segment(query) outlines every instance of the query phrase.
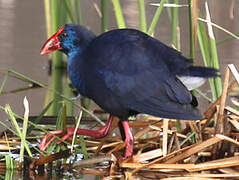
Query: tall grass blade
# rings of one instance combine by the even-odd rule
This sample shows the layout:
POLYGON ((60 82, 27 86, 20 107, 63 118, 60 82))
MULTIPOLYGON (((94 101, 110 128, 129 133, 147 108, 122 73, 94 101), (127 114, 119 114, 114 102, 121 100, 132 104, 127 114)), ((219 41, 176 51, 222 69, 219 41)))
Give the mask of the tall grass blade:
MULTIPOLYGON (((66 134, 67 133, 66 120, 66 106, 64 102, 61 104, 61 108, 58 114, 58 115, 56 123, 56 129, 58 130, 62 130, 62 134, 66 134)), ((50 153, 55 149, 56 145, 56 143, 52 143, 48 146, 47 152, 50 153)), ((57 146, 56 152, 57 151, 58 153, 61 149, 65 150, 64 149, 63 145, 61 148, 61 146, 57 146)), ((56 142, 56 140, 54 141, 56 142)))
MULTIPOLYGON (((28 122, 31 126, 32 124, 35 128, 40 130, 44 132, 44 133, 48 133, 50 134, 58 140, 68 145, 70 145, 70 143, 67 143, 69 142, 63 140, 59 137, 53 134, 52 134, 44 128, 41 126, 39 126, 30 121, 28 122)), ((18 131, 17 132, 12 129, 9 125, 7 125, 1 121, 0 120, 0 124, 11 132, 15 135, 20 137, 18 131)), ((15 116, 23 121, 25 120, 22 117, 15 113, 11 111, 13 116, 15 116)), ((32 148, 33 148, 41 154, 45 154, 41 151, 38 150, 40 149, 38 149, 33 146, 32 148)), ((6 107, 2 107, 0 104, 0 109, 3 110, 7 111, 6 110, 6 107)), ((31 143, 27 141, 28 145, 29 144, 31 143)), ((78 150, 80 149, 76 148, 74 149, 78 150)), ((49 152, 51 153, 53 149, 50 151, 49 152)), ((18 127, 14 129, 20 128, 18 127)), ((26 149, 27 151, 27 147, 25 147, 26 149)), ((46 149, 49 150, 49 149, 50 148, 46 149)), ((8 104, 7 106, 9 106, 8 104)))
POLYGON ((139 17, 140 29, 142 32, 147 32, 147 24, 146 20, 145 5, 145 1, 143 0, 137 0, 138 6, 139 17))
POLYGON ((10 148, 10 147, 8 139, 7 134, 5 131, 4 134, 6 141, 8 148, 9 146, 9 151, 8 149, 9 153, 10 154, 5 156, 6 165, 6 169, 11 169, 12 170, 16 168, 16 164, 15 161, 9 156, 12 154, 10 148))
MULTIPOLYGON (((12 70, 5 70, 1 71, 0 69, 0 73, 5 74, 8 72, 8 75, 11 77, 21 80, 25 82, 31 83, 37 86, 39 86, 47 89, 48 91, 53 92, 57 95, 59 96, 68 102, 72 103, 73 104, 77 107, 81 109, 85 112, 86 112, 97 121, 102 125, 105 125, 105 123, 103 122, 95 115, 90 111, 83 107, 79 105, 74 103, 72 99, 62 94, 58 91, 53 88, 49 88, 47 85, 43 84, 40 82, 32 79, 22 74, 12 70)), ((56 69, 61 72, 57 72, 60 74, 62 73, 61 69, 56 69)), ((59 77, 60 77, 60 75, 56 76, 59 77)), ((50 110, 52 107, 48 110, 50 111, 50 110)), ((1 109, 1 105, 0 107, 1 109)), ((51 114, 50 112, 49 114, 51 114)))
POLYGON ((180 146, 182 146, 191 138, 197 133, 193 132, 188 136, 187 137, 187 138, 183 140, 180 144, 180 146))
POLYGON ((6 83, 8 79, 8 73, 7 71, 4 77, 3 81, 0 88, 0 97, 2 93, 3 92, 3 88, 4 88, 6 83))
POLYGON ((164 2, 165 4, 166 0, 161 0, 160 5, 157 9, 154 16, 150 26, 147 33, 150 35, 152 35, 154 31, 159 18, 160 18, 161 13, 164 7, 164 2))
POLYGON ((44 84, 43 84, 40 82, 32 79, 24 75, 13 70, 9 70, 5 71, 7 70, 3 70, 1 71, 0 69, 0 73, 5 74, 7 74, 11 77, 18 79, 27 83, 30 83, 34 85, 32 86, 38 86, 46 88, 48 86, 44 84))
POLYGON ((64 101, 62 104, 62 112, 61 116, 62 126, 63 133, 66 133, 67 131, 67 124, 66 119, 67 121, 67 112, 66 108, 67 110, 66 105, 64 101))
MULTIPOLYGON (((21 138, 21 142, 23 140, 24 146, 25 146, 26 150, 27 151, 29 156, 32 157, 32 154, 28 145, 23 139, 24 137, 20 129, 20 127, 19 127, 13 112, 8 104, 7 106, 6 104, 5 110, 6 112, 9 116, 12 123, 16 129, 17 132, 19 137, 21 138)), ((23 162, 23 156, 20 156, 20 162, 23 162)))
POLYGON ((81 9, 81 5, 80 0, 74 0, 75 8, 77 22, 78 24, 82 24, 82 20, 81 9))
POLYGON ((71 152, 73 152, 74 142, 75 142, 77 129, 79 128, 81 119, 82 118, 82 114, 83 114, 81 110, 79 116, 80 117, 78 117, 74 132, 72 142, 71 148, 71 152))
POLYGON ((194 59, 195 59, 195 53, 197 38, 197 25, 198 21, 197 21, 199 9, 199 0, 188 0, 189 19, 189 23, 190 37, 190 57, 194 59))
MULTIPOLYGON (((172 8, 167 7, 166 10, 167 8, 167 12, 170 22, 172 22, 172 8)), ((166 0, 165 4, 169 4, 169 0, 166 0)), ((152 5, 154 5, 153 3, 152 5)))
MULTIPOLYGON (((175 7, 172 9, 171 22, 172 20, 171 24, 171 28, 172 34, 171 32, 172 43, 177 50, 181 50, 179 49, 180 45, 178 39, 179 39, 177 31, 179 30, 178 15, 178 9, 179 8, 175 7)), ((178 4, 178 0, 174 0, 174 4, 178 4)))
POLYGON ((89 157, 89 153, 88 155, 86 146, 85 142, 84 137, 85 136, 81 135, 79 137, 81 145, 81 151, 83 154, 85 159, 88 159, 89 157))
MULTIPOLYGON (((61 17, 64 12, 62 10, 61 5, 63 1, 56 1, 54 0, 49 2, 51 2, 51 26, 52 32, 56 32, 63 24, 62 23, 61 17)), ((61 53, 56 51, 55 53, 54 51, 52 55, 53 59, 53 67, 58 68, 63 66, 63 62, 62 55, 61 53)))
POLYGON ((207 34, 206 29, 203 23, 202 22, 198 22, 197 32, 198 36, 198 40, 199 42, 200 48, 204 62, 205 66, 208 67, 210 66, 209 60, 210 58, 210 49, 209 40, 207 34))
POLYGON ((63 0, 63 4, 64 6, 62 7, 65 7, 67 14, 70 19, 71 22, 75 24, 76 22, 76 21, 73 14, 73 9, 71 5, 69 0, 63 0))
POLYGON ((29 84, 27 87, 19 88, 13 90, 7 91, 3 91, 0 95, 11 94, 9 93, 16 94, 14 93, 24 92, 30 90, 41 88, 40 86, 34 86, 34 85, 29 87, 29 84))
MULTIPOLYGON (((207 24, 208 26, 209 41, 210 45, 211 55, 211 63, 212 67, 217 68, 215 69, 220 69, 218 55, 217 50, 216 43, 214 35, 213 30, 211 23, 211 19, 209 10, 207 2, 205 2, 206 14, 206 18, 208 22, 207 24)), ((218 78, 214 78, 213 80, 215 84, 216 97, 217 98, 213 100, 215 101, 220 95, 221 97, 222 91, 222 85, 221 78, 217 77, 218 78)))
POLYGON ((101 0, 101 15, 102 13, 101 22, 101 31, 102 33, 107 31, 107 24, 108 18, 107 14, 108 10, 107 11, 108 7, 108 0, 101 0))
MULTIPOLYGON (((9 155, 5 155, 5 159, 6 169, 7 170, 10 172, 10 169, 13 173, 13 171, 16 167, 16 163, 15 162, 9 155)), ((11 177, 13 176, 11 175, 7 175, 11 177)))
POLYGON ((56 124, 56 129, 58 130, 62 130, 63 126, 62 121, 63 123, 62 119, 63 115, 62 116, 63 112, 63 103, 62 105, 58 112, 56 124))
POLYGON ((6 169, 5 176, 3 179, 8 180, 10 180, 14 179, 14 173, 16 172, 11 169, 6 169))
POLYGON ((50 10, 50 0, 44 0, 44 6, 45 14, 46 26, 47 38, 48 38, 50 37, 52 33, 51 28, 51 20, 50 13, 51 15, 50 10))
POLYGON ((23 102, 25 110, 24 117, 23 126, 21 140, 20 156, 20 160, 21 158, 23 161, 24 153, 24 148, 25 146, 23 145, 27 144, 26 141, 26 135, 28 123, 29 111, 29 103, 26 97, 24 97, 24 101, 23 102))
POLYGON ((118 28, 126 28, 125 20, 124 19, 122 9, 120 3, 120 1, 118 0, 112 0, 112 1, 114 8, 116 18, 117 22, 118 28))
MULTIPOLYGON (((209 39, 207 34, 206 29, 203 23, 204 22, 199 22, 198 25, 197 29, 198 39, 199 44, 200 48, 204 63, 206 67, 211 67, 211 62, 210 64, 211 59, 211 55, 209 39)), ((212 101, 209 102, 214 102, 215 99, 217 99, 217 96, 215 84, 213 80, 214 79, 208 79, 212 95, 212 101)))
MULTIPOLYGON (((234 37, 230 36, 227 37, 217 41, 217 45, 219 45, 225 42, 230 41, 234 39, 234 37)), ((239 33, 235 33, 234 35, 238 37, 239 35, 239 33)))
POLYGON ((237 34, 235 34, 224 28, 212 22, 209 22, 209 21, 199 17, 198 20, 206 23, 209 23, 213 26, 220 30, 221 30, 226 33, 230 35, 233 40, 234 38, 238 40, 239 40, 239 35, 237 34))
POLYGON ((52 74, 51 84, 53 91, 50 91, 50 101, 55 100, 51 107, 50 108, 48 112, 49 115, 53 115, 55 116, 57 115, 60 108, 61 107, 59 102, 63 101, 62 100, 62 97, 59 95, 62 94, 62 90, 63 86, 62 79, 63 69, 59 68, 56 69, 53 69, 52 74))
MULTIPOLYGON (((72 89, 69 85, 71 82, 69 82, 69 80, 66 75, 64 75, 62 81, 63 84, 68 84, 67 85, 66 85, 61 88, 63 88, 62 92, 65 96, 70 98, 73 97, 74 97, 74 95, 72 89)), ((66 116, 73 116, 74 114, 74 103, 72 101, 68 101, 64 100, 64 102, 67 108, 66 110, 67 110, 66 114, 68 115, 66 116)))

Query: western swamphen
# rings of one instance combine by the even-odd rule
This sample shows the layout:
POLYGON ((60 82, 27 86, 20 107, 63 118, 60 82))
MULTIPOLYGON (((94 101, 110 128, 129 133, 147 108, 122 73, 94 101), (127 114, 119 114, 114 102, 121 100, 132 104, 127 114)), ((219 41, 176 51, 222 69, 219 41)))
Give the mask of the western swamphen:
MULTIPOLYGON (((181 53, 167 46, 156 39, 144 33, 134 29, 118 29, 107 32, 97 36, 89 30, 82 26, 73 24, 67 24, 50 38, 46 42, 41 50, 42 55, 58 50, 64 52, 68 57, 67 70, 73 86, 79 90, 80 94, 91 99, 103 109, 110 114, 109 118, 105 126, 98 130, 77 129, 77 134, 87 135, 97 138, 106 136, 114 116, 120 117, 119 126, 121 131, 122 137, 125 142, 125 157, 131 156, 133 152, 133 136, 128 121, 128 117, 140 113, 144 113, 165 118, 169 118, 185 120, 200 120, 202 117, 198 110, 194 107, 196 100, 190 92, 194 85, 199 85, 205 78, 216 77, 218 73, 217 69, 193 66, 191 59, 183 57, 181 53), (198 81, 193 85, 195 79, 198 81)), ((55 139, 49 135, 46 135, 41 142, 40 149, 45 150, 50 143, 55 139)), ((73 135, 75 128, 67 128, 67 134, 62 137, 65 140, 73 135)), ((53 131, 54 135, 60 135, 63 131, 53 131)))

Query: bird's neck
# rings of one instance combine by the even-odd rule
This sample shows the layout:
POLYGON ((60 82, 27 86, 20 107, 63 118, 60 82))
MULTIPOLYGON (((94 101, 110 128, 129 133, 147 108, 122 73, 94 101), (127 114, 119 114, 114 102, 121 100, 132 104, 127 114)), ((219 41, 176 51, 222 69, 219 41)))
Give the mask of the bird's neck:
POLYGON ((96 36, 91 32, 87 30, 83 43, 79 44, 79 46, 76 46, 68 51, 67 54, 68 58, 67 67, 70 79, 71 79, 73 86, 79 90, 81 95, 87 96, 85 88, 85 77, 87 76, 86 67, 87 62, 86 61, 84 57, 85 52, 92 41, 96 36))
POLYGON ((84 80, 85 78, 84 68, 84 64, 83 51, 79 49, 78 50, 76 49, 77 50, 70 52, 72 53, 68 53, 68 57, 67 68, 69 76, 72 82, 73 86, 79 90, 81 95, 86 96, 84 80))

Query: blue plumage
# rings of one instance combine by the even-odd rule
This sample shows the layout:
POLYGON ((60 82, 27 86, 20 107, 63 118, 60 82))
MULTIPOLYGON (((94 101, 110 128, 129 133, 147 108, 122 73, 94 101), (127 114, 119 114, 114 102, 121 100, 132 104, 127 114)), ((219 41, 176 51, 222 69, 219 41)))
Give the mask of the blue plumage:
POLYGON ((84 95, 94 100, 98 105, 111 114, 119 117, 125 119, 133 113, 145 113, 166 118, 187 119, 192 120, 197 119, 201 119, 202 117, 196 108, 191 105, 192 95, 176 76, 177 75, 187 76, 212 77, 217 77, 217 70, 210 68, 192 66, 192 60, 183 57, 181 53, 165 45, 159 41, 137 30, 131 29, 123 29, 113 30, 96 37, 91 32, 80 26, 68 24, 65 28, 62 33, 67 33, 69 37, 60 39, 63 50, 68 56, 68 72, 74 86, 84 95))
MULTIPOLYGON (((97 138, 104 137, 109 132, 109 128, 113 120, 113 116, 120 117, 119 126, 122 137, 125 142, 125 158, 133 155, 133 138, 128 121, 128 117, 140 113, 144 113, 165 118, 192 120, 202 119, 201 115, 196 107, 197 101, 188 89, 192 89, 198 85, 197 82, 201 84, 204 82, 204 78, 216 77, 218 73, 217 69, 211 68, 199 67, 193 66, 192 60, 184 57, 178 52, 146 34, 134 29, 119 29, 106 32, 99 36, 95 36, 92 32, 82 26, 71 24, 67 24, 61 28, 58 32, 48 39, 41 50, 41 54, 46 54, 58 50, 63 51, 68 57, 68 62, 67 67, 70 78, 73 84, 79 91, 83 95, 95 101, 102 109, 111 114, 105 126, 98 130, 76 129, 77 134, 88 135, 97 138)), ((48 135, 45 135, 39 149, 43 150, 48 146, 50 139, 47 143, 48 135)), ((67 128, 67 134, 62 138, 65 140, 74 134, 75 128, 67 128)), ((56 135, 60 135, 63 131, 51 132, 56 135)))

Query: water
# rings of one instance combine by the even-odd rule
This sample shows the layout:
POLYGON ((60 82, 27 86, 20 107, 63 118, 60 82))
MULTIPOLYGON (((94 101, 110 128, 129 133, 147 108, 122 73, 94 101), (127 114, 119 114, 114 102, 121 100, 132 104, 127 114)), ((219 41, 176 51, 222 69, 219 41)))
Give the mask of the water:
MULTIPOLYGON (((43 2, 41 1, 32 2, 27 0, 0 0, 0 17, 1 21, 0 26, 0 70, 12 69, 27 76, 37 80, 44 83, 48 82, 47 70, 42 67, 47 66, 47 62, 46 58, 39 55, 39 50, 45 38, 46 40, 44 21, 44 11, 43 2)), ((44 96, 45 92, 41 90, 36 90, 32 91, 28 91, 21 93, 5 95, 0 98, 1 105, 9 104, 16 113, 23 114, 23 106, 22 104, 23 98, 25 95, 29 99, 30 107, 31 114, 38 114, 40 109, 42 109, 43 102, 42 100, 44 96)), ((29 85, 18 80, 9 79, 9 80, 5 89, 6 91, 11 90, 22 87, 28 86, 29 85)), ((5 113, 0 113, 1 120, 5 120, 5 113)), ((2 82, 3 76, 0 77, 0 82, 2 82)))
MULTIPOLYGON (((25 75, 31 78, 47 84, 49 80, 47 72, 47 56, 40 56, 39 51, 43 43, 46 39, 44 19, 44 6, 42 1, 33 2, 28 0, 23 0, 19 1, 15 0, 0 0, 0 17, 1 21, 0 26, 0 69, 12 69, 25 75)), ((19 93, 6 95, 0 97, 0 105, 10 104, 13 110, 19 114, 23 114, 23 108, 22 103, 24 95, 29 99, 31 115, 38 115, 43 106, 45 91, 40 89, 36 90, 19 93)), ((238 20, 239 16, 237 11, 234 11, 234 19, 229 19, 231 3, 234 2, 234 9, 237 9, 239 5, 239 1, 221 1, 217 5, 214 1, 210 1, 209 5, 213 21, 221 26, 234 32, 239 32, 238 20)), ((218 46, 219 57, 223 66, 220 71, 224 72, 225 66, 226 64, 233 63, 237 65, 237 58, 239 55, 237 48, 239 44, 239 40, 232 40, 218 46)), ((92 3, 97 1, 82 1, 83 11, 83 23, 92 29, 95 33, 99 34, 100 30, 100 19, 92 3)), ((122 5, 128 26, 134 28, 138 27, 137 14, 137 6, 136 1, 123 1, 122 5)), ((168 19, 167 12, 164 10, 158 24, 156 36, 163 42, 170 45, 170 25, 168 19)), ((189 45, 182 42, 188 42, 188 38, 187 19, 187 8, 182 8, 178 11, 181 14, 180 19, 182 50, 183 54, 187 55, 189 51, 189 45)), ((12 90, 18 88, 27 86, 27 84, 17 80, 9 79, 5 90, 12 90)), ((109 30, 116 27, 115 19, 112 9, 109 13, 109 30)), ((146 10, 148 13, 148 23, 151 20, 155 7, 147 5, 146 10)), ((225 33, 219 30, 215 29, 215 35, 217 39, 221 39, 227 37, 225 33)), ((6 118, 5 113, 1 113, 1 119, 6 118)), ((0 76, 0 82, 2 82, 3 76, 0 76)), ((204 4, 202 3, 202 9, 204 9, 204 4)), ((150 2, 158 2, 156 1, 147 1, 150 2)))
MULTIPOLYGON (((12 69, 33 79, 47 84, 49 81, 47 66, 48 66, 47 56, 40 56, 39 52, 42 45, 46 39, 44 19, 44 8, 43 1, 15 0, 0 0, 0 70, 12 69)), ((239 1, 220 1, 210 0, 209 5, 213 22, 235 33, 239 31, 239 12, 235 10, 239 8, 239 1), (232 6, 234 6, 234 10, 232 14, 232 6), (233 15, 233 19, 229 17, 233 15)), ((0 105, 10 104, 14 112, 22 115, 24 111, 22 103, 24 96, 27 96, 30 104, 30 115, 37 115, 41 112, 44 102, 45 90, 41 89, 28 91, 18 93, 0 96, 0 105)), ((221 69, 222 75, 225 70, 225 66, 230 63, 234 63, 237 67, 238 65, 239 50, 238 52, 239 40, 232 40, 218 46, 219 57, 222 65, 221 69)), ((82 5, 83 23, 92 29, 95 33, 100 34, 100 19, 92 3, 93 2, 97 2, 97 0, 87 1, 89 0, 82 0, 82 5)), ((129 1, 123 0, 122 3, 122 7, 124 10, 124 15, 127 19, 126 24, 127 22, 128 27, 135 28, 138 26, 137 7, 136 0, 129 1)), ((182 8, 179 10, 180 16, 180 21, 182 50, 183 54, 187 55, 189 51, 188 34, 187 8, 182 8)), ((163 42, 170 45, 170 26, 166 11, 164 11, 158 23, 156 36, 163 42)), ((27 86, 28 84, 10 78, 5 89, 6 91, 27 86)), ((115 28, 116 26, 114 14, 111 9, 109 12, 109 29, 115 28)), ((156 8, 147 4, 146 9, 149 23, 156 8)), ((228 36, 223 32, 214 28, 216 39, 222 39, 228 36)), ((3 111, 0 111, 0 120, 5 121, 7 117, 3 111)), ((0 75, 0 84, 2 81, 4 76, 0 75)), ((204 4, 201 3, 202 9, 204 9, 204 4)), ((146 2, 159 2, 155 0, 146 2)), ((0 133, 3 129, 0 126, 0 133)), ((200 55, 197 59, 201 59, 200 55)))

